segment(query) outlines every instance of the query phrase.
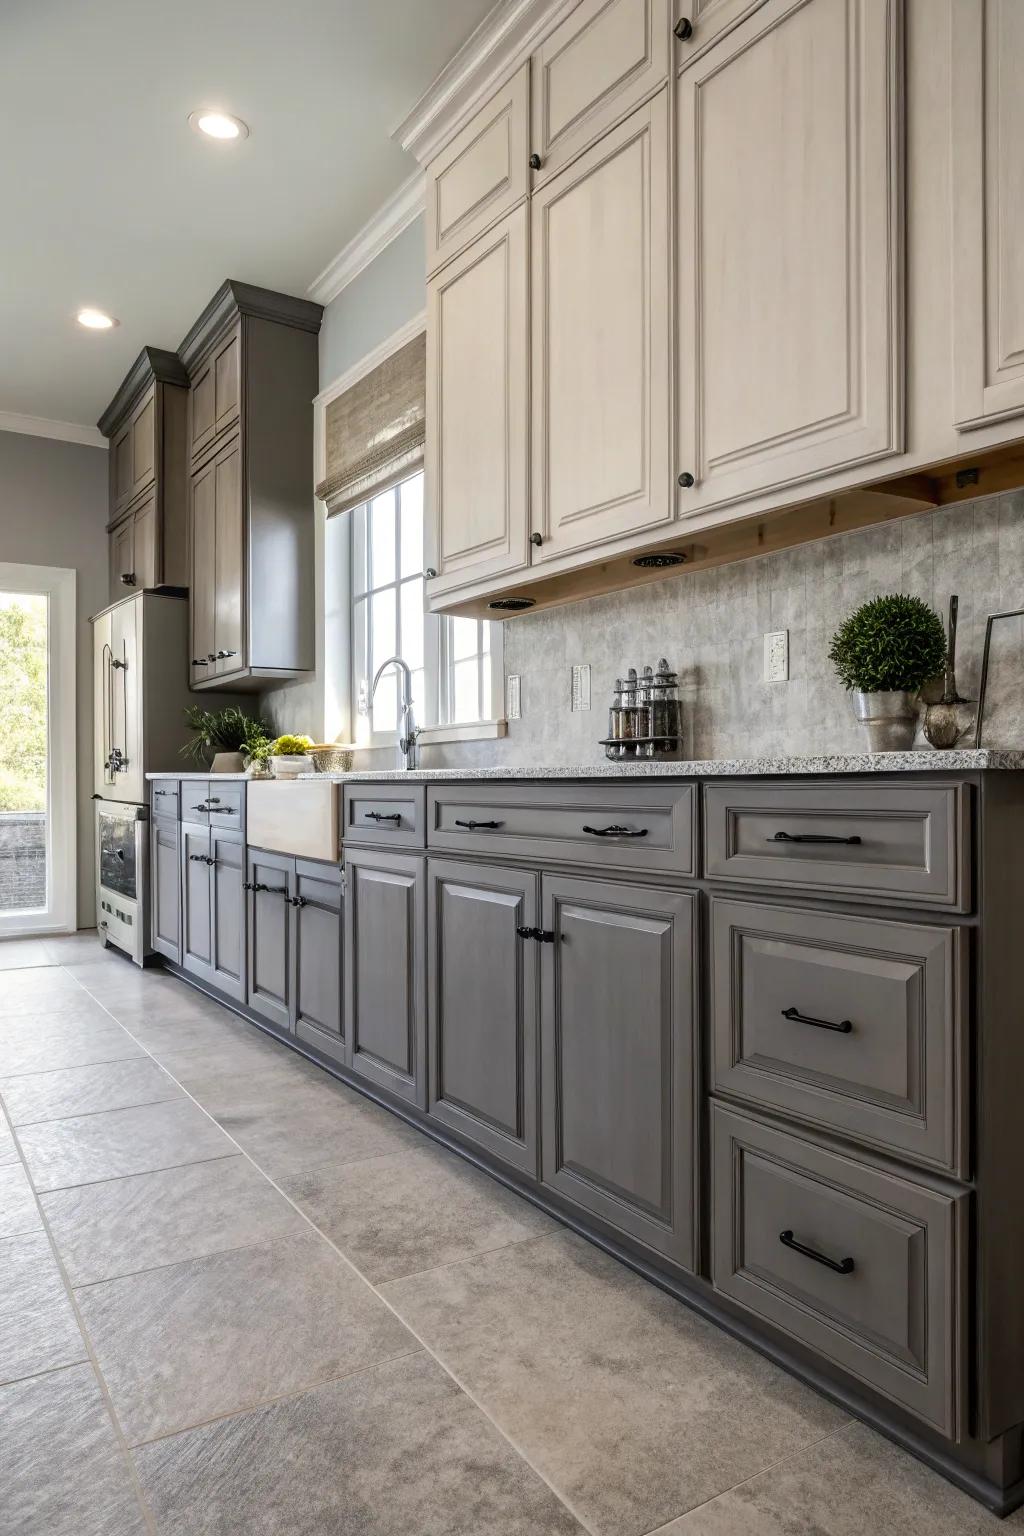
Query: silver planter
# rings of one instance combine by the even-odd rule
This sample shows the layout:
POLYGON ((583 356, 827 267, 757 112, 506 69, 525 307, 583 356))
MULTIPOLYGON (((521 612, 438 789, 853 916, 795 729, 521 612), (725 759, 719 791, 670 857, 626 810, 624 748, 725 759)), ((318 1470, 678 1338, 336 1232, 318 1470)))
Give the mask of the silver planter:
POLYGON ((867 692, 854 692, 852 696, 856 718, 866 729, 870 753, 912 750, 917 727, 916 694, 905 690, 867 692))

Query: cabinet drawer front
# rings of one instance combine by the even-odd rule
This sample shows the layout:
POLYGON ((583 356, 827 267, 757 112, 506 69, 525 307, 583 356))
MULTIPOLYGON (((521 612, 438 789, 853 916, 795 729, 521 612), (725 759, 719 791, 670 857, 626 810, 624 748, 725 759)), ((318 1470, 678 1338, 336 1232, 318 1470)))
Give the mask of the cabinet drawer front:
POLYGON ((785 909, 713 898, 711 904, 712 982, 712 1079, 714 1089, 785 1111, 891 1151, 966 1176, 967 1130, 964 1006, 966 931, 785 909))
POLYGON ((501 858, 541 858, 550 862, 597 865, 605 869, 653 870, 688 875, 695 873, 694 830, 694 786, 645 783, 596 787, 576 785, 490 788, 452 784, 428 789, 428 843, 432 849, 488 853, 501 858))
POLYGON ((344 789, 344 819, 343 842, 383 847, 392 845, 421 848, 425 846, 425 792, 422 786, 368 783, 364 785, 346 785, 344 789))
POLYGON ((208 797, 211 783, 207 780, 182 780, 181 785, 180 804, 182 821, 194 823, 204 826, 209 825, 208 797))
POLYGON ((707 877, 745 884, 762 884, 851 895, 871 901, 889 901, 967 910, 970 899, 968 789, 966 785, 887 787, 869 783, 863 785, 796 782, 787 785, 739 783, 706 786, 704 791, 707 877))
POLYGON ((425 181, 427 270, 429 276, 526 197, 528 188, 528 122, 529 64, 525 64, 503 90, 499 91, 427 167, 425 181))
POLYGON ((969 1198, 906 1181, 715 1105, 712 1109, 712 1279, 717 1289, 821 1353, 866 1386, 894 1400, 951 1439, 959 1438, 966 1366, 961 1343, 965 1293, 964 1256, 969 1198))
POLYGON ((668 78, 669 65, 669 0, 584 0, 542 44, 532 58, 531 104, 532 124, 530 149, 543 161, 532 177, 535 189, 572 158, 595 141, 668 78))
POLYGON ((176 780, 158 780, 151 783, 151 803, 154 816, 163 818, 168 817, 177 819, 179 814, 180 783, 176 780))
POLYGON ((209 811, 208 818, 210 825, 236 832, 240 834, 244 832, 245 810, 245 786, 241 783, 224 783, 214 780, 208 786, 206 801, 209 811))

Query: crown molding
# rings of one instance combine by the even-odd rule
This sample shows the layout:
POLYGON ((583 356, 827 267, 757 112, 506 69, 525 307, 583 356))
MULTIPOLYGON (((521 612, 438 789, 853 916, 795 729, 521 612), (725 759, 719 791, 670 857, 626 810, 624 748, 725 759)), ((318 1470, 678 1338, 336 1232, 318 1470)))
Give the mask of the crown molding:
POLYGON ((500 0, 391 134, 394 139, 423 165, 434 157, 483 103, 521 66, 564 17, 573 10, 578 0, 500 0))
POLYGON ((107 441, 96 427, 42 417, 0 411, 0 431, 4 431, 68 442, 86 446, 107 449, 107 441))
POLYGON ((423 172, 418 169, 381 207, 313 281, 307 290, 309 296, 322 305, 328 304, 367 267, 423 212, 425 204, 423 172))
POLYGON ((119 387, 117 392, 97 422, 98 430, 107 438, 112 437, 143 391, 154 381, 181 387, 188 387, 188 375, 183 364, 177 354, 163 349, 144 347, 119 387))
POLYGON ((179 345, 177 352, 186 370, 192 370, 206 349, 219 334, 225 325, 240 315, 268 320, 317 334, 322 320, 322 306, 313 302, 256 286, 234 279, 227 279, 220 287, 179 345))

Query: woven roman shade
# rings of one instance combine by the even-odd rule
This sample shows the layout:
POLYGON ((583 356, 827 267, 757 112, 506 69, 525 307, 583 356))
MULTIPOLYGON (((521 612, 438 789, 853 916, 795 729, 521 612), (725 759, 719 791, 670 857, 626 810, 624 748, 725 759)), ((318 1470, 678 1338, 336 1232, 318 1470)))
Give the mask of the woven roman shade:
POLYGON ((420 333, 328 405, 325 414, 325 478, 316 488, 316 495, 326 503, 329 515, 342 513, 393 486, 416 471, 423 464, 425 432, 425 334, 420 333))

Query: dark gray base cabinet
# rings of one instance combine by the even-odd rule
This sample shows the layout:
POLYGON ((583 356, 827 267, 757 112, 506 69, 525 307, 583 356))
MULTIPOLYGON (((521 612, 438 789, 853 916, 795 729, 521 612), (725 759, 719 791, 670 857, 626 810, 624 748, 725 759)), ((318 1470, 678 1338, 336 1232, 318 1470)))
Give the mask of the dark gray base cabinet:
POLYGON ((245 851, 239 835, 185 823, 181 825, 182 900, 182 968, 239 1002, 245 999, 245 916, 243 882, 245 851))
POLYGON ((176 818, 156 815, 150 823, 150 873, 151 895, 150 940, 152 949, 177 964, 181 963, 181 888, 180 829, 176 818))
POLYGON ((427 1089, 424 959, 426 861, 415 855, 381 853, 368 849, 350 849, 345 856, 345 1007, 348 1067, 357 1075, 424 1109, 427 1089))
POLYGON ((518 929, 538 927, 541 877, 533 872, 433 858, 428 863, 428 960, 429 1114, 498 1157, 535 1177, 538 1173, 537 1087, 540 944, 521 936, 518 929))
POLYGON ((342 1000, 343 940, 342 930, 343 876, 337 866, 249 848, 247 858, 246 888, 248 893, 248 1004, 252 1011, 282 1031, 292 1032, 334 1055, 340 1055, 344 1042, 342 1000))

